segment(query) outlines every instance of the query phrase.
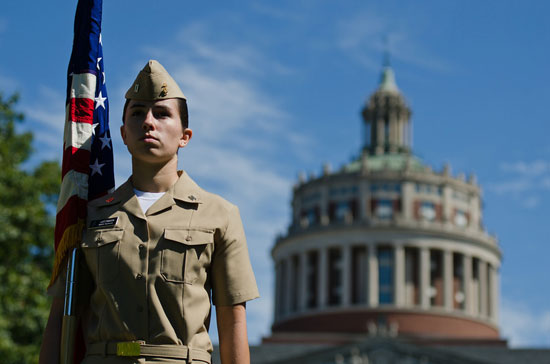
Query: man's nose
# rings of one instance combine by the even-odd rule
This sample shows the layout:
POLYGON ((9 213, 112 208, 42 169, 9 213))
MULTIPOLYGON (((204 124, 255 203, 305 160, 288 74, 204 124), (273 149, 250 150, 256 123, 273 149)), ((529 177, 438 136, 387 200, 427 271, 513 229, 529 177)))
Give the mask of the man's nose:
POLYGON ((149 109, 146 114, 142 124, 142 126, 145 131, 147 131, 151 130, 155 128, 155 120, 151 109, 149 109))

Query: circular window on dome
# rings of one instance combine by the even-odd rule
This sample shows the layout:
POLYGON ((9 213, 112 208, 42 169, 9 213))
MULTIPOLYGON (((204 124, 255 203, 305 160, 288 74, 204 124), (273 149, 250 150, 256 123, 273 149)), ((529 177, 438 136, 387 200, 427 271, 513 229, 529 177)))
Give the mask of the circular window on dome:
POLYGON ((393 215, 393 201, 391 200, 378 200, 376 206, 375 212, 376 216, 377 217, 381 219, 391 219, 393 215))
POLYGON ((425 220, 431 221, 435 220, 436 216, 435 204, 433 202, 423 201, 420 207, 420 216, 425 220))
POLYGON ((462 227, 466 226, 468 224, 468 220, 465 212, 461 210, 455 210, 454 222, 456 226, 462 227))

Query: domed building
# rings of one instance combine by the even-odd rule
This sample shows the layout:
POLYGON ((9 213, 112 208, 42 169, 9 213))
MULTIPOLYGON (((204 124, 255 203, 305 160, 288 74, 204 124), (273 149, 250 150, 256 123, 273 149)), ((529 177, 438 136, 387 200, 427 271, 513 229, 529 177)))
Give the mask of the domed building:
MULTIPOLYGON (((483 364, 550 363, 550 349, 509 348, 505 339, 500 338, 498 325, 500 249, 495 238, 487 233, 482 224, 481 190, 474 176, 452 175, 449 165, 435 172, 412 153, 411 110, 396 84, 393 71, 388 65, 383 70, 380 83, 363 108, 364 144, 358 158, 334 173, 326 165, 321 176, 301 177, 293 190, 292 220, 285 235, 278 237, 271 251, 275 267, 275 300, 272 333, 259 344, 250 346, 251 364, 483 364)), ((219 350, 216 346, 212 362, 220 362, 219 350)))
POLYGON ((265 342, 312 342, 343 343, 367 336, 397 337, 426 342, 468 342, 501 343, 498 326, 500 249, 495 237, 488 234, 482 223, 481 189, 474 176, 453 175, 448 165, 436 172, 412 153, 411 110, 395 81, 393 70, 388 64, 383 70, 379 87, 369 98, 362 111, 364 126, 364 144, 358 158, 334 172, 326 165, 321 176, 307 178, 302 176, 294 188, 292 202, 292 220, 287 233, 276 240, 272 252, 275 268, 275 304, 272 334, 265 342))

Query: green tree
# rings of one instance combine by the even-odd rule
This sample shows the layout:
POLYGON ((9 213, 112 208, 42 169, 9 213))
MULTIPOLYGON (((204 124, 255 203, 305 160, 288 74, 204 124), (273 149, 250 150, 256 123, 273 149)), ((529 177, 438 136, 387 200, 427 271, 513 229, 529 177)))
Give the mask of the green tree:
POLYGON ((60 168, 57 162, 44 162, 31 171, 23 166, 32 154, 32 132, 21 133, 16 130, 16 124, 22 122, 24 118, 22 113, 14 111, 18 98, 17 94, 5 99, 0 92, 0 359, 5 364, 37 363, 41 339, 49 311, 50 300, 45 294, 45 289, 49 281, 53 254, 53 239, 54 217, 51 212, 59 191, 60 168))

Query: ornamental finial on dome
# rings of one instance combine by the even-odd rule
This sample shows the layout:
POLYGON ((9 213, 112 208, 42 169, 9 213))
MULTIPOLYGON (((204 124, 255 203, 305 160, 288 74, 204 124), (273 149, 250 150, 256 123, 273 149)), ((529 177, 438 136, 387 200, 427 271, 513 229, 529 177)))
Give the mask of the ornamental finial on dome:
POLYGON ((391 67, 387 66, 389 67, 384 67, 381 77, 380 85, 379 86, 378 90, 381 91, 389 92, 394 93, 398 93, 400 92, 397 86, 394 73, 391 67))
POLYGON ((400 92, 398 88, 395 80, 395 76, 390 64, 390 54, 387 46, 384 54, 383 69, 378 90, 381 91, 394 93, 398 93, 400 92))

